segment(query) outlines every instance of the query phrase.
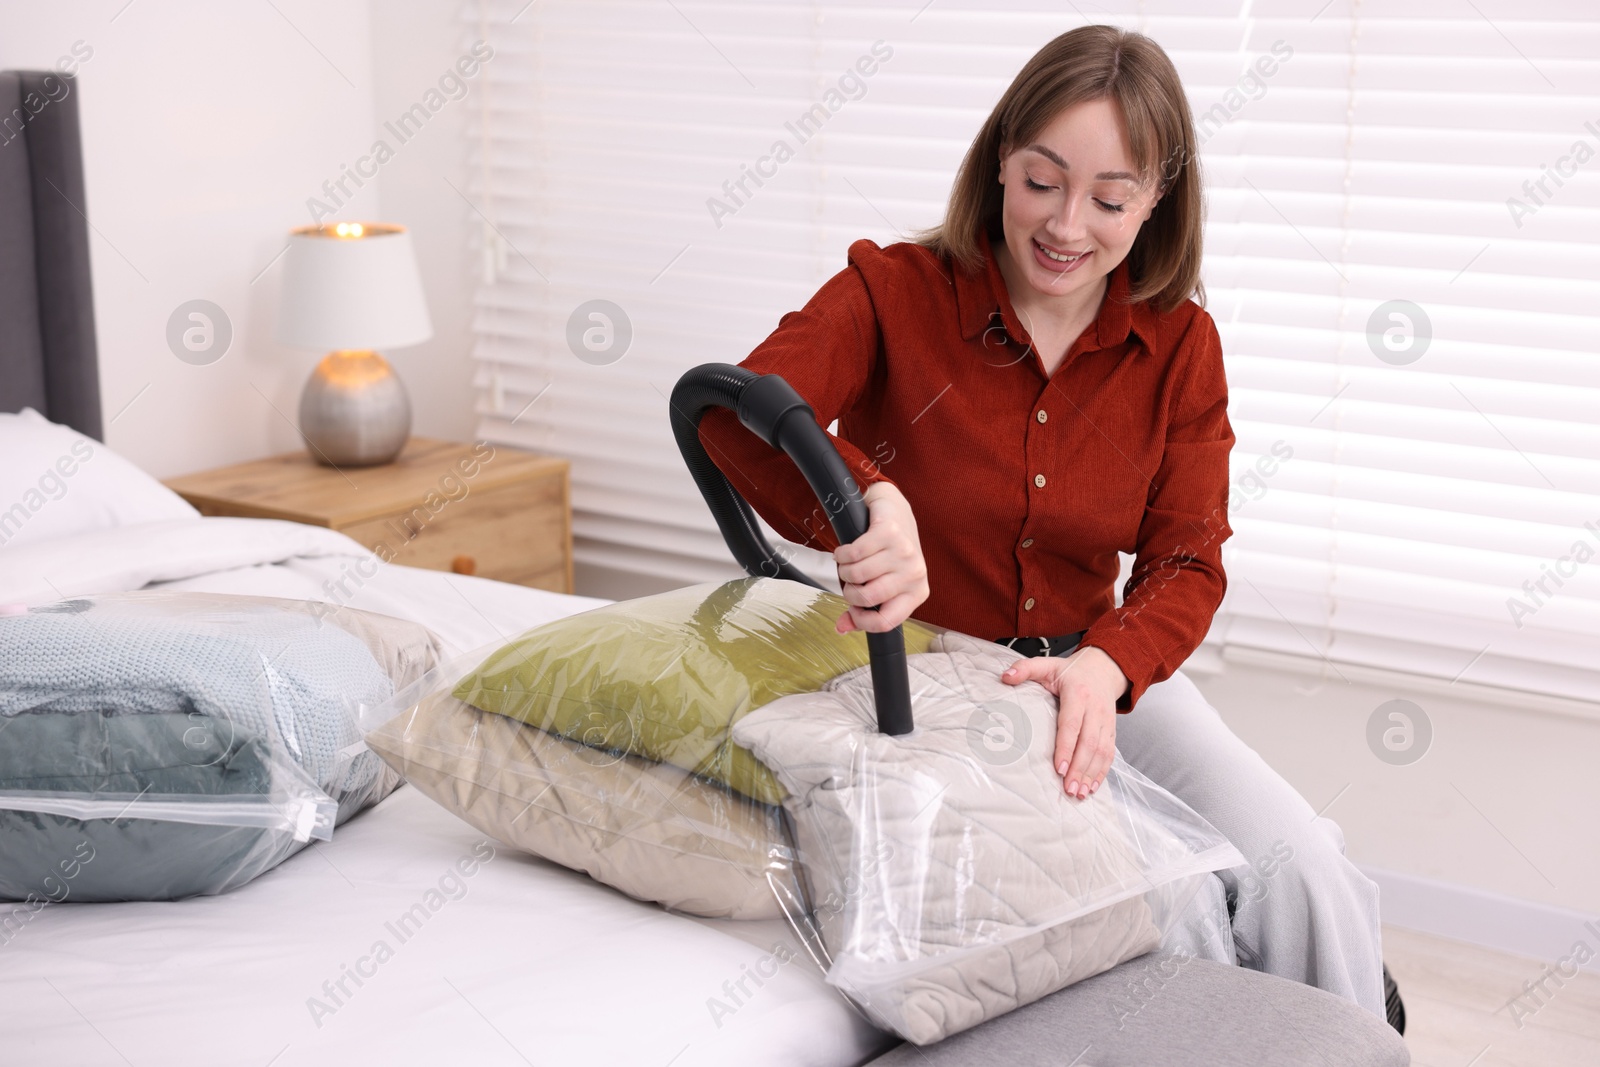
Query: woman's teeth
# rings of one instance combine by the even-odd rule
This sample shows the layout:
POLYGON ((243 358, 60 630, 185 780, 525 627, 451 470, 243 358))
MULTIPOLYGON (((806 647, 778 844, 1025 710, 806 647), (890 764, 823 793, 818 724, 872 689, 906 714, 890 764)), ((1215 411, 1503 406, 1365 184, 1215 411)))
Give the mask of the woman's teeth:
POLYGON ((1055 261, 1065 263, 1074 263, 1088 253, 1081 253, 1074 255, 1065 255, 1059 254, 1035 242, 1042 252, 1049 258, 1055 261))

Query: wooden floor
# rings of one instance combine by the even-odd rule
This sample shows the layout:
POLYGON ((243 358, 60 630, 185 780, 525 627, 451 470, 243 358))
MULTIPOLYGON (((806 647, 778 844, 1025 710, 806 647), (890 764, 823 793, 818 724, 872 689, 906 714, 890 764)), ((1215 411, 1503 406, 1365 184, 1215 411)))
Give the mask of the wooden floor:
POLYGON ((1596 1067, 1600 1064, 1600 975, 1585 971, 1557 986, 1558 977, 1545 981, 1550 995, 1525 993, 1524 983, 1539 980, 1556 960, 1533 960, 1395 928, 1384 927, 1384 957, 1400 989, 1408 1014, 1405 1038, 1417 1067, 1596 1067))

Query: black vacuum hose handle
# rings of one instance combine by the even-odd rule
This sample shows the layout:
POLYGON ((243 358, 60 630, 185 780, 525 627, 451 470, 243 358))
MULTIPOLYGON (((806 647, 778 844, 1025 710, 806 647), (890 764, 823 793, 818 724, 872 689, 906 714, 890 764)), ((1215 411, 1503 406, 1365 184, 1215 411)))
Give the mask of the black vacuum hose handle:
MULTIPOLYGON (((760 375, 740 367, 712 363, 694 368, 681 377, 672 392, 670 419, 676 442, 734 557, 751 576, 785 578, 821 588, 812 578, 778 557, 761 532, 751 508, 707 455, 697 429, 707 409, 720 406, 735 411, 741 423, 794 461, 822 505, 841 544, 851 543, 867 531, 870 516, 857 482, 825 432, 817 425, 814 412, 785 380, 777 375, 760 375)), ((903 631, 898 625, 891 631, 867 634, 879 731, 891 735, 907 734, 913 728, 903 631)))

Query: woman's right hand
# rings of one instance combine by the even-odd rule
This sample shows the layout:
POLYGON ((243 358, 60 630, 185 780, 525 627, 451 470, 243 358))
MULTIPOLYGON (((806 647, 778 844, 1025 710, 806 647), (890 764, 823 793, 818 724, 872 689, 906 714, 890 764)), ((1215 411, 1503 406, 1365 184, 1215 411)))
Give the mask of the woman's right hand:
POLYGON ((849 606, 835 626, 840 634, 854 631, 885 632, 904 622, 929 596, 927 572, 911 507, 901 491, 889 482, 875 482, 862 495, 869 512, 868 530, 853 542, 833 551, 844 598, 849 606))

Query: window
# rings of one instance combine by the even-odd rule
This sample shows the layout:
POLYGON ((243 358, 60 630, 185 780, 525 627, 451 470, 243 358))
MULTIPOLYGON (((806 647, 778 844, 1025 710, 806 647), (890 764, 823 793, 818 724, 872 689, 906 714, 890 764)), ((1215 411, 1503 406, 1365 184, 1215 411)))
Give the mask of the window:
MULTIPOLYGON (((1212 643, 1600 700, 1600 77, 1600 12, 1583 3, 1332 2, 1318 12, 1314 3, 1081 3, 1082 16, 1147 32, 1165 46, 1185 79, 1200 134, 1209 195, 1205 283, 1228 358, 1236 448, 1229 595, 1212 628, 1212 643)), ((693 582, 737 573, 671 442, 665 400, 679 374, 702 361, 736 362, 839 268, 851 240, 890 242, 938 220, 955 170, 978 125, 1021 64, 1046 40, 1083 20, 1058 4, 951 1, 857 4, 509 1, 469 5, 467 18, 494 45, 468 197, 483 219, 484 278, 477 292, 476 346, 482 435, 573 459, 578 559, 693 582)))

